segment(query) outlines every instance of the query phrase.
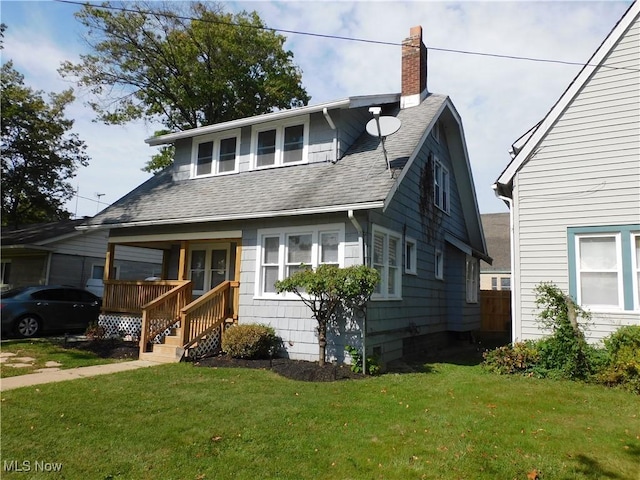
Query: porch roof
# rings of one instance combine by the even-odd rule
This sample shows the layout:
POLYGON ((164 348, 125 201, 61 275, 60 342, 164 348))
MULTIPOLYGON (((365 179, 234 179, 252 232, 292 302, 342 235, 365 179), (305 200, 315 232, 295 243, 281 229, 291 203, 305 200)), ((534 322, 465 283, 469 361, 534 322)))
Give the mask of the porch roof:
POLYGON ((385 145, 394 175, 392 179, 387 169, 380 140, 363 132, 337 163, 323 162, 243 172, 230 175, 180 180, 173 180, 171 167, 153 177, 88 221, 81 228, 107 228, 117 226, 158 224, 177 224, 234 219, 242 219, 371 208, 381 208, 399 177, 399 173, 413 154, 425 132, 449 97, 432 93, 418 106, 392 112, 403 123, 397 133, 386 138, 385 145))

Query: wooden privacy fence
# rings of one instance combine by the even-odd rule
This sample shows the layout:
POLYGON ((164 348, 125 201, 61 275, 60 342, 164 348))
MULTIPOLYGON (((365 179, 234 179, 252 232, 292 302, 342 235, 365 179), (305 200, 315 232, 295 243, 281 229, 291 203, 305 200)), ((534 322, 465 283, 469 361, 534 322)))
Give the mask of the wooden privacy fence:
POLYGON ((511 320, 511 290, 481 290, 480 294, 481 312, 481 331, 488 332, 505 332, 510 330, 511 320))

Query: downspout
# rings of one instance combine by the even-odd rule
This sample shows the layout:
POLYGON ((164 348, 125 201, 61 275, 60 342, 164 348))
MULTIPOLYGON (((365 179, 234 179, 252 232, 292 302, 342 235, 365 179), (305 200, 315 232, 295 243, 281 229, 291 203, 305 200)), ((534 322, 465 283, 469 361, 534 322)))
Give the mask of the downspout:
MULTIPOLYGON (((358 233, 359 255, 359 264, 364 266, 366 257, 365 253, 364 234, 362 227, 356 218, 353 210, 348 210, 348 216, 354 227, 358 233)), ((362 339, 363 354, 362 357, 362 362, 363 374, 366 375, 366 310, 363 316, 362 339)))
POLYGON ((51 266, 53 252, 49 252, 47 255, 46 265, 45 266, 44 285, 49 285, 51 266))
POLYGON ((333 156, 332 163, 336 163, 338 159, 337 142, 337 132, 335 124, 332 119, 328 111, 327 107, 324 107, 322 112, 327 122, 330 127, 334 132, 333 140, 332 142, 333 156))
POLYGON ((518 291, 516 287, 515 262, 515 247, 514 222, 513 199, 500 193, 499 185, 496 182, 492 187, 497 198, 501 199, 508 205, 510 217, 510 226, 509 230, 510 238, 510 258, 511 280, 511 304, 512 326, 512 343, 515 343, 517 339, 516 334, 515 322, 516 308, 516 295, 518 291))

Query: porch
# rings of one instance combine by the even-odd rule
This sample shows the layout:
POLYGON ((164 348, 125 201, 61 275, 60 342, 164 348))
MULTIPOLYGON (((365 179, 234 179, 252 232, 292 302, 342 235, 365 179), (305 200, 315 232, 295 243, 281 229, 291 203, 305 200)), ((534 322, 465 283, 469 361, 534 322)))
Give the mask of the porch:
MULTIPOLYGON (((106 257, 103 301, 99 324, 109 333, 125 334, 139 339, 140 358, 164 362, 178 362, 185 356, 194 356, 220 348, 225 325, 238 323, 239 281, 228 277, 239 277, 239 262, 241 250, 239 239, 235 239, 233 244, 228 241, 222 243, 218 241, 207 243, 209 251, 221 251, 220 244, 230 251, 229 245, 236 245, 233 254, 208 256, 209 265, 195 265, 196 261, 204 262, 202 242, 192 245, 187 241, 181 241, 176 269, 171 269, 171 249, 164 244, 154 244, 155 248, 163 247, 163 266, 162 279, 151 278, 147 280, 117 280, 110 277, 113 271, 111 260, 114 256, 116 243, 110 243, 106 257), (163 279, 170 275, 170 270, 177 271, 177 279, 163 279), (230 268, 231 256, 235 260, 230 268)), ((150 247, 148 242, 140 242, 137 246, 150 247)))

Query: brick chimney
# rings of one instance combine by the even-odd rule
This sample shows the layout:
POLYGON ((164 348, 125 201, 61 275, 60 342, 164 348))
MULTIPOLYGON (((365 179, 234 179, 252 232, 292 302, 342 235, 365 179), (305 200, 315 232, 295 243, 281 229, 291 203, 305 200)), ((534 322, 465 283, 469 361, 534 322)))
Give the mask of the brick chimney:
POLYGON ((422 100, 427 96, 427 50, 422 40, 422 26, 415 26, 410 29, 410 36, 403 41, 402 48, 402 75, 401 108, 406 108, 419 105, 422 100))

